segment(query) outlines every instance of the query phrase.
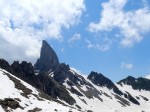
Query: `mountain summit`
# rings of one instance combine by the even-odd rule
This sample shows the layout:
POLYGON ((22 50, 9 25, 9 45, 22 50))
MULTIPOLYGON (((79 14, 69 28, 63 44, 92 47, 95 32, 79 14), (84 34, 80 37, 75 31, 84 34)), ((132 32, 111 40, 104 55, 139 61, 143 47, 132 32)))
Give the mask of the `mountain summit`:
POLYGON ((59 65, 59 61, 57 55, 56 54, 50 45, 44 40, 43 39, 40 55, 40 57, 37 61, 34 66, 36 70, 45 71, 46 72, 50 70, 50 69, 54 69, 59 65))

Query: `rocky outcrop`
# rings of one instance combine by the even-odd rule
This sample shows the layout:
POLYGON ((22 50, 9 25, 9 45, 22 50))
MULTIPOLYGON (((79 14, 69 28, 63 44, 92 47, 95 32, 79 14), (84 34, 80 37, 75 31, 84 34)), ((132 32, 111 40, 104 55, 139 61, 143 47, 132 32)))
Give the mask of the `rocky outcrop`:
POLYGON ((12 65, 11 66, 12 69, 14 73, 14 75, 27 82, 32 85, 35 83, 35 79, 34 68, 31 63, 26 63, 28 62, 24 61, 21 63, 17 62, 19 61, 14 61, 12 65))
POLYGON ((59 61, 57 55, 56 54, 49 44, 44 40, 43 39, 41 50, 40 57, 37 61, 34 66, 35 69, 38 70, 46 72, 50 70, 50 69, 54 69, 59 65, 59 61))
POLYGON ((3 59, 0 59, 0 68, 4 69, 9 72, 12 73, 13 73, 13 71, 11 67, 7 61, 3 59))
POLYGON ((126 98, 133 103, 137 105, 141 105, 140 104, 132 95, 127 92, 124 94, 125 99, 126 98))
POLYGON ((128 77, 122 80, 117 83, 118 84, 122 85, 123 84, 132 85, 135 81, 137 79, 131 76, 128 76, 128 77))
POLYGON ((31 63, 28 63, 24 61, 23 62, 19 64, 18 60, 17 62, 16 60, 11 66, 15 74, 14 75, 27 82, 36 88, 41 90, 45 93, 49 95, 53 98, 55 99, 58 98, 67 102, 68 104, 72 105, 76 102, 75 101, 69 94, 69 93, 64 86, 55 81, 52 77, 49 76, 47 72, 41 72, 37 75, 34 74, 34 68, 31 63))
POLYGON ((98 98, 100 101, 104 101, 100 98, 99 94, 100 96, 101 94, 97 89, 96 90, 92 84, 85 80, 85 78, 84 78, 80 75, 76 73, 76 72, 71 69, 70 69, 69 65, 67 65, 63 63, 61 64, 54 70, 53 75, 53 79, 57 82, 62 85, 64 84, 65 85, 67 84, 70 88, 67 89, 71 91, 70 92, 77 95, 78 96, 85 96, 90 99, 96 97, 94 98, 98 98), (85 87, 86 89, 87 90, 83 90, 83 88, 81 87, 85 87), (75 89, 76 88, 78 89, 75 89))
POLYGON ((150 80, 149 79, 140 77, 141 78, 135 78, 131 76, 128 76, 128 77, 118 82, 117 84, 122 85, 123 84, 132 86, 133 89, 138 90, 145 90, 150 91, 150 80))
POLYGON ((108 88, 109 89, 113 89, 114 92, 120 95, 124 95, 123 94, 116 86, 111 80, 104 76, 100 73, 99 73, 92 71, 88 77, 89 80, 94 84, 98 86, 104 87, 102 86, 104 86, 108 88))
POLYGON ((0 99, 0 104, 4 109, 6 112, 10 112, 6 109, 9 108, 13 109, 22 108, 19 103, 19 102, 14 99, 10 98, 6 98, 3 100, 0 99))
POLYGON ((55 80, 60 83, 64 83, 64 82, 68 77, 68 83, 72 84, 73 85, 80 85, 80 86, 85 84, 89 85, 89 82, 88 84, 86 80, 85 82, 85 80, 82 76, 77 74, 77 73, 70 69, 69 65, 67 65, 63 63, 61 64, 55 69, 53 73, 54 73, 54 78, 53 76, 54 80, 55 80))
POLYGON ((30 76, 34 75, 34 68, 30 62, 28 63, 25 61, 23 61, 23 62, 19 64, 19 62, 18 61, 14 61, 12 65, 11 66, 14 72, 18 74, 19 75, 23 75, 21 76, 25 75, 23 76, 29 75, 30 76))
POLYGON ((65 101, 69 104, 72 105, 76 102, 73 98, 74 97, 71 97, 69 93, 66 89, 65 86, 62 85, 56 82, 53 78, 49 77, 46 73, 40 73, 40 74, 36 76, 36 84, 35 86, 39 88, 46 93, 52 97, 56 99, 57 98, 58 98, 65 101))

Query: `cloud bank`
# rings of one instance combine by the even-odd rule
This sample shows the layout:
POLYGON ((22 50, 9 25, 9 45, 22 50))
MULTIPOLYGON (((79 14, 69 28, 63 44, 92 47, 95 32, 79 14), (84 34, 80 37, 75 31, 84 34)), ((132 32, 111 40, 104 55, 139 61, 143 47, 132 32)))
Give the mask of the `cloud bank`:
POLYGON ((90 32, 103 32, 103 31, 107 32, 111 32, 113 29, 118 28, 119 30, 118 34, 120 38, 119 41, 120 45, 124 47, 132 47, 134 44, 139 42, 144 38, 143 35, 149 32, 150 32, 150 21, 149 23, 150 17, 150 11, 149 6, 146 5, 144 1, 144 6, 145 7, 134 10, 128 10, 128 11, 124 9, 129 0, 109 0, 109 1, 102 4, 102 10, 100 14, 101 16, 98 22, 92 22, 89 24, 89 28, 88 28, 90 32))
POLYGON ((41 44, 41 40, 46 39, 57 39, 59 40, 64 37, 61 36, 62 28, 64 28, 68 29, 79 22, 83 11, 85 10, 85 7, 84 0, 32 0, 0 0, 0 8, 1 6, 0 15, 0 46, 1 44, 0 51, 0 58, 4 58, 8 60, 11 62, 16 59, 23 60, 32 61, 30 62, 35 62, 35 59, 39 56, 39 52, 41 44))

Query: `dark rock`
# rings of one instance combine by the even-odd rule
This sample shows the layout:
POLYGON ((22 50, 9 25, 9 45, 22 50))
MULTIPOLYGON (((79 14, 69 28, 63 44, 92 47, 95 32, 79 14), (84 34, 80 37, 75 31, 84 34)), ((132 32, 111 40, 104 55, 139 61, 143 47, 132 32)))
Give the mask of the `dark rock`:
POLYGON ((126 92, 127 94, 124 95, 125 97, 126 98, 133 103, 137 105, 141 105, 140 104, 130 93, 126 92))
POLYGON ((103 87, 104 86, 108 87, 109 89, 113 89, 112 88, 114 85, 112 81, 101 74, 100 73, 98 74, 97 72, 93 72, 93 70, 88 77, 89 80, 96 85, 103 87))
POLYGON ((72 105, 75 103, 75 100, 70 96, 68 91, 65 88, 65 87, 57 82, 48 75, 49 74, 45 72, 41 72, 37 75, 34 75, 34 69, 31 63, 28 63, 24 61, 20 65, 19 62, 14 62, 12 65, 12 67, 14 71, 16 76, 27 82, 36 88, 41 90, 45 93, 49 95, 53 98, 54 98, 54 99, 58 97, 63 100, 72 105))
POLYGON ((55 69, 59 64, 59 62, 58 58, 56 54, 49 44, 44 40, 43 39, 42 46, 40 56, 40 58, 39 58, 34 66, 36 70, 44 71, 47 72, 51 69, 55 69))
POLYGON ((87 112, 94 112, 92 110, 88 110, 87 112))
POLYGON ((136 96, 136 99, 140 100, 140 97, 136 96))
POLYGON ((143 90, 150 91, 150 80, 146 78, 142 78, 142 77, 136 79, 136 78, 130 76, 118 82, 117 84, 121 84, 119 85, 126 84, 132 86, 133 89, 138 90, 143 90))
POLYGON ((30 62, 28 63, 25 61, 24 61, 20 64, 23 72, 29 75, 34 75, 34 68, 30 62))
POLYGON ((132 88, 136 90, 143 90, 150 91, 150 80, 145 78, 140 77, 142 78, 137 78, 136 81, 134 81, 133 85, 132 83, 132 88))
MULTIPOLYGON (((68 104, 72 105, 76 102, 75 101, 69 94, 69 93, 65 88, 65 87, 57 82, 52 78, 48 75, 49 74, 45 72, 41 72, 37 75, 34 74, 34 68, 31 63, 28 63, 24 61, 23 61, 20 65, 18 61, 15 61, 11 66, 14 72, 14 75, 25 81, 30 84, 36 88, 41 90, 45 93, 49 95, 53 98, 56 99, 58 97, 63 100, 67 102, 68 104)), ((19 84, 17 85, 15 86, 20 88, 19 84)), ((27 91, 25 91, 25 96, 26 94, 26 92, 29 92, 27 91)))
POLYGON ((78 105, 74 105, 79 109, 80 109, 82 108, 78 105))
POLYGON ((82 89, 78 88, 86 97, 90 99, 95 97, 96 98, 100 100, 102 103, 103 101, 103 99, 99 96, 101 95, 100 91, 99 91, 92 86, 89 88, 87 88, 87 91, 83 91, 82 89))
POLYGON ((103 93, 104 95, 109 98, 112 99, 112 97, 106 93, 104 91, 103 93))
POLYGON ((145 101, 149 101, 149 99, 141 95, 140 95, 145 101))
POLYGON ((118 95, 114 95, 117 100, 118 98, 119 103, 121 103, 121 105, 128 106, 130 106, 130 102, 123 98, 118 95))
POLYGON ((59 82, 60 83, 64 83, 64 82, 70 74, 68 73, 69 71, 69 66, 63 63, 59 65, 54 71, 54 77, 53 77, 55 81, 59 82))
POLYGON ((11 67, 7 61, 3 59, 0 59, 0 68, 1 68, 11 73, 13 73, 13 69, 12 71, 11 67))
POLYGON ((79 96, 84 96, 82 94, 73 87, 71 87, 70 91, 75 94, 79 96))
POLYGON ((71 86, 75 85, 70 81, 67 80, 67 84, 70 86, 71 86))
POLYGON ((47 75, 45 74, 47 73, 40 73, 37 77, 36 85, 35 86, 39 88, 46 93, 52 97, 55 98, 59 97, 61 99, 65 101, 69 104, 72 105, 76 102, 73 98, 74 97, 71 97, 69 93, 65 88, 63 85, 61 85, 58 83, 53 79, 47 75))
POLYGON ((128 77, 122 80, 117 83, 118 84, 122 85, 123 82, 123 84, 132 85, 133 84, 136 79, 137 78, 131 77, 133 76, 128 76, 128 77))
POLYGON ((75 86, 87 85, 91 86, 91 84, 86 81, 82 76, 77 74, 77 73, 72 71, 69 66, 70 65, 67 65, 63 63, 59 65, 54 71, 54 77, 53 77, 55 81, 56 81, 62 84, 62 82, 63 84, 66 79, 67 79, 71 82, 66 82, 69 83, 70 86, 77 85, 75 86))
POLYGON ((69 66, 63 63, 61 64, 55 69, 53 73, 54 75, 53 74, 53 79, 57 82, 62 85, 66 82, 70 87, 71 85, 71 89, 69 89, 71 92, 79 96, 83 96, 84 95, 88 98, 93 98, 95 97, 102 101, 104 101, 99 97, 100 93, 100 92, 92 86, 92 84, 86 81, 82 76, 78 74, 74 71, 69 68, 69 66), (88 85, 87 91, 82 90, 82 86, 86 86, 87 87, 88 85), (79 89, 78 90, 74 89, 74 85, 75 86, 79 89))
POLYGON ((31 110, 28 110, 28 112, 41 112, 43 110, 41 108, 37 108, 37 107, 31 110))
POLYGON ((18 102, 15 100, 11 98, 5 98, 4 100, 0 100, 0 105, 6 110, 8 107, 12 109, 22 108, 19 103, 20 102, 18 102))
POLYGON ((104 86, 108 88, 109 89, 113 89, 114 92, 120 95, 124 95, 123 94, 116 86, 112 81, 104 76, 100 73, 94 72, 92 71, 88 77, 89 80, 94 84, 98 86, 104 87, 102 86, 104 86))
POLYGON ((20 65, 18 61, 14 61, 14 62, 11 66, 14 72, 21 77, 23 77, 27 75, 30 76, 34 75, 34 68, 31 63, 27 63, 26 61, 23 61, 20 65))
POLYGON ((12 65, 11 66, 13 70, 15 73, 15 74, 22 75, 23 73, 22 69, 19 63, 19 61, 14 61, 12 65))
POLYGON ((19 78, 32 85, 35 83, 35 79, 34 68, 31 63, 26 63, 28 62, 24 61, 23 62, 19 64, 19 62, 18 61, 14 61, 14 62, 11 66, 12 69, 14 73, 13 74, 19 78))

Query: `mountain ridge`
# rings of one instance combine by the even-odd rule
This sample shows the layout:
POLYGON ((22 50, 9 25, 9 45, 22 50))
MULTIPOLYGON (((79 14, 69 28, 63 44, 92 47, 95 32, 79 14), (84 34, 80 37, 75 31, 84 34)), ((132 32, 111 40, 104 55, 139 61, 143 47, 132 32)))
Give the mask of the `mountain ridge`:
POLYGON ((5 70, 12 74, 16 77, 26 82, 35 88, 39 90, 50 97, 54 100, 69 106, 77 110, 72 111, 75 112, 78 110, 82 112, 109 112, 107 111, 114 112, 127 112, 125 111, 132 112, 138 110, 135 112, 139 112, 143 111, 148 112, 150 104, 150 95, 148 95, 150 92, 150 80, 143 78, 135 78, 131 76, 119 81, 118 83, 114 83, 108 78, 103 75, 103 74, 92 71, 87 77, 83 77, 82 75, 77 73, 73 70, 68 65, 64 63, 60 63, 58 58, 56 54, 50 45, 45 41, 44 41, 41 49, 41 56, 43 52, 44 52, 44 56, 42 56, 37 60, 37 62, 34 66, 29 62, 24 61, 20 63, 18 61, 14 61, 14 63, 10 65, 6 60, 0 58, 0 68, 5 70), (46 45, 47 50, 43 49, 46 45), (44 65, 47 67, 43 69, 44 65), (41 58, 44 57, 44 60, 41 58), (46 61, 46 63, 43 62, 46 61))

